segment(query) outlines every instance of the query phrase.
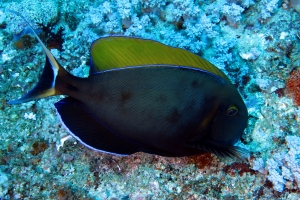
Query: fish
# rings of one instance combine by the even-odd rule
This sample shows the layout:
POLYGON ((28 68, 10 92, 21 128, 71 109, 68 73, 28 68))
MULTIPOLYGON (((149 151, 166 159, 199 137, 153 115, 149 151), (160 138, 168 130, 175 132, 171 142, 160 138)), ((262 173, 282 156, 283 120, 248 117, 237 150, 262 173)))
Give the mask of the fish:
POLYGON ((233 145, 240 139, 247 124, 248 118, 247 108, 239 92, 224 73, 211 63, 197 55, 183 49, 169 46, 153 40, 135 37, 119 36, 111 36, 101 37, 92 43, 90 49, 90 75, 86 78, 76 77, 64 69, 43 43, 30 24, 24 17, 15 11, 9 11, 21 17, 27 22, 46 55, 43 71, 35 87, 19 99, 8 101, 8 104, 17 104, 57 95, 65 95, 68 96, 55 103, 57 114, 61 122, 69 133, 83 145, 96 151, 119 155, 128 155, 138 152, 142 152, 170 157, 177 157, 190 156, 209 152, 221 157, 244 158, 248 151, 243 148, 233 145))

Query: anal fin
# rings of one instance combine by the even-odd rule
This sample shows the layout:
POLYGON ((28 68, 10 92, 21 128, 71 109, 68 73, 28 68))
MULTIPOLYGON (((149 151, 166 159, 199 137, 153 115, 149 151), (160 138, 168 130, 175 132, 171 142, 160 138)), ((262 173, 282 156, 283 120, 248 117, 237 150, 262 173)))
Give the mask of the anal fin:
POLYGON ((61 100, 55 104, 55 106, 62 122, 66 127, 72 136, 73 136, 79 141, 86 146, 92 149, 103 152, 122 155, 128 155, 137 152, 137 145, 134 143, 120 137, 107 128, 87 110, 85 110, 81 102, 75 99, 68 97, 61 100))

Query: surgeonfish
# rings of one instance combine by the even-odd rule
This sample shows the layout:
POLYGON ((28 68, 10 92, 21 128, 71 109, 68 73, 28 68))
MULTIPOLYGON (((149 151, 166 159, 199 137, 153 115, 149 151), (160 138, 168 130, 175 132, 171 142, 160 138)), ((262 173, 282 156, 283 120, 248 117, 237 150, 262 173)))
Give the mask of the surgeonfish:
MULTIPOLYGON (((55 104, 58 116, 70 134, 87 147, 98 151, 121 155, 128 155, 137 152, 144 152, 164 156, 175 157, 188 156, 210 152, 223 157, 244 157, 246 150, 233 145, 240 139, 247 124, 248 114, 246 106, 237 90, 225 74, 212 64, 195 54, 183 49, 171 47, 155 41, 146 39, 121 36, 102 37, 93 42, 90 49, 91 59, 90 74, 88 78, 80 78, 72 75, 63 68, 31 28, 34 34, 46 54, 46 58, 42 74, 36 86, 21 98, 9 101, 8 104, 18 104, 55 95, 68 95, 55 104)), ((14 11, 10 11, 20 16, 26 21, 20 14, 14 11)))

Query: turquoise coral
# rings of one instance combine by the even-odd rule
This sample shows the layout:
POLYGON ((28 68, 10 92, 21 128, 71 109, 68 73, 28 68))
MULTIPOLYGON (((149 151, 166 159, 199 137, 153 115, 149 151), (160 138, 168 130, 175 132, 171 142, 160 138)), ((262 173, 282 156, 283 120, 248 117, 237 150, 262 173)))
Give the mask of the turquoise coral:
MULTIPOLYGON (((6 7, 8 9, 17 11, 23 14, 32 24, 36 29, 37 22, 46 25, 55 23, 58 19, 58 5, 56 0, 35 1, 27 0, 22 0, 22 1, 18 3, 14 2, 10 4, 6 7)), ((17 17, 11 14, 7 13, 10 17, 10 21, 14 21, 14 23, 9 23, 10 32, 11 31, 15 34, 17 34, 23 31, 23 29, 27 27, 27 24, 25 23, 17 17)))

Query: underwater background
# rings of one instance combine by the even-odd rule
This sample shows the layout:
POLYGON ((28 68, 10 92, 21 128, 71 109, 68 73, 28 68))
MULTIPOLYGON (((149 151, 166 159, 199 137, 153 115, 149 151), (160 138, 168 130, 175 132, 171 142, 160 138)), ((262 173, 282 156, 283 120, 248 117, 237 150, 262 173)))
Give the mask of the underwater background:
POLYGON ((300 199, 300 47, 300 0, 207 0, 203 1, 179 0, 170 1, 162 0, 115 0, 111 1, 93 0, 88 1, 84 0, 1 0, 0 9, 0 177, 0 199, 159 199, 300 199), (248 109, 249 117, 248 125, 238 145, 251 151, 251 156, 245 162, 234 159, 219 158, 209 153, 193 157, 171 158, 141 153, 120 157, 91 150, 80 144, 70 137, 57 118, 54 105, 62 97, 53 97, 18 105, 9 105, 6 101, 18 98, 31 89, 36 83, 44 65, 45 55, 37 41, 30 32, 26 23, 18 17, 5 11, 6 8, 19 12, 30 22, 56 58, 69 71, 76 76, 87 77, 89 72, 89 47, 94 40, 102 36, 115 35, 137 36, 158 41, 171 46, 183 48, 193 52, 208 60, 224 72, 236 86, 243 97, 248 109))

